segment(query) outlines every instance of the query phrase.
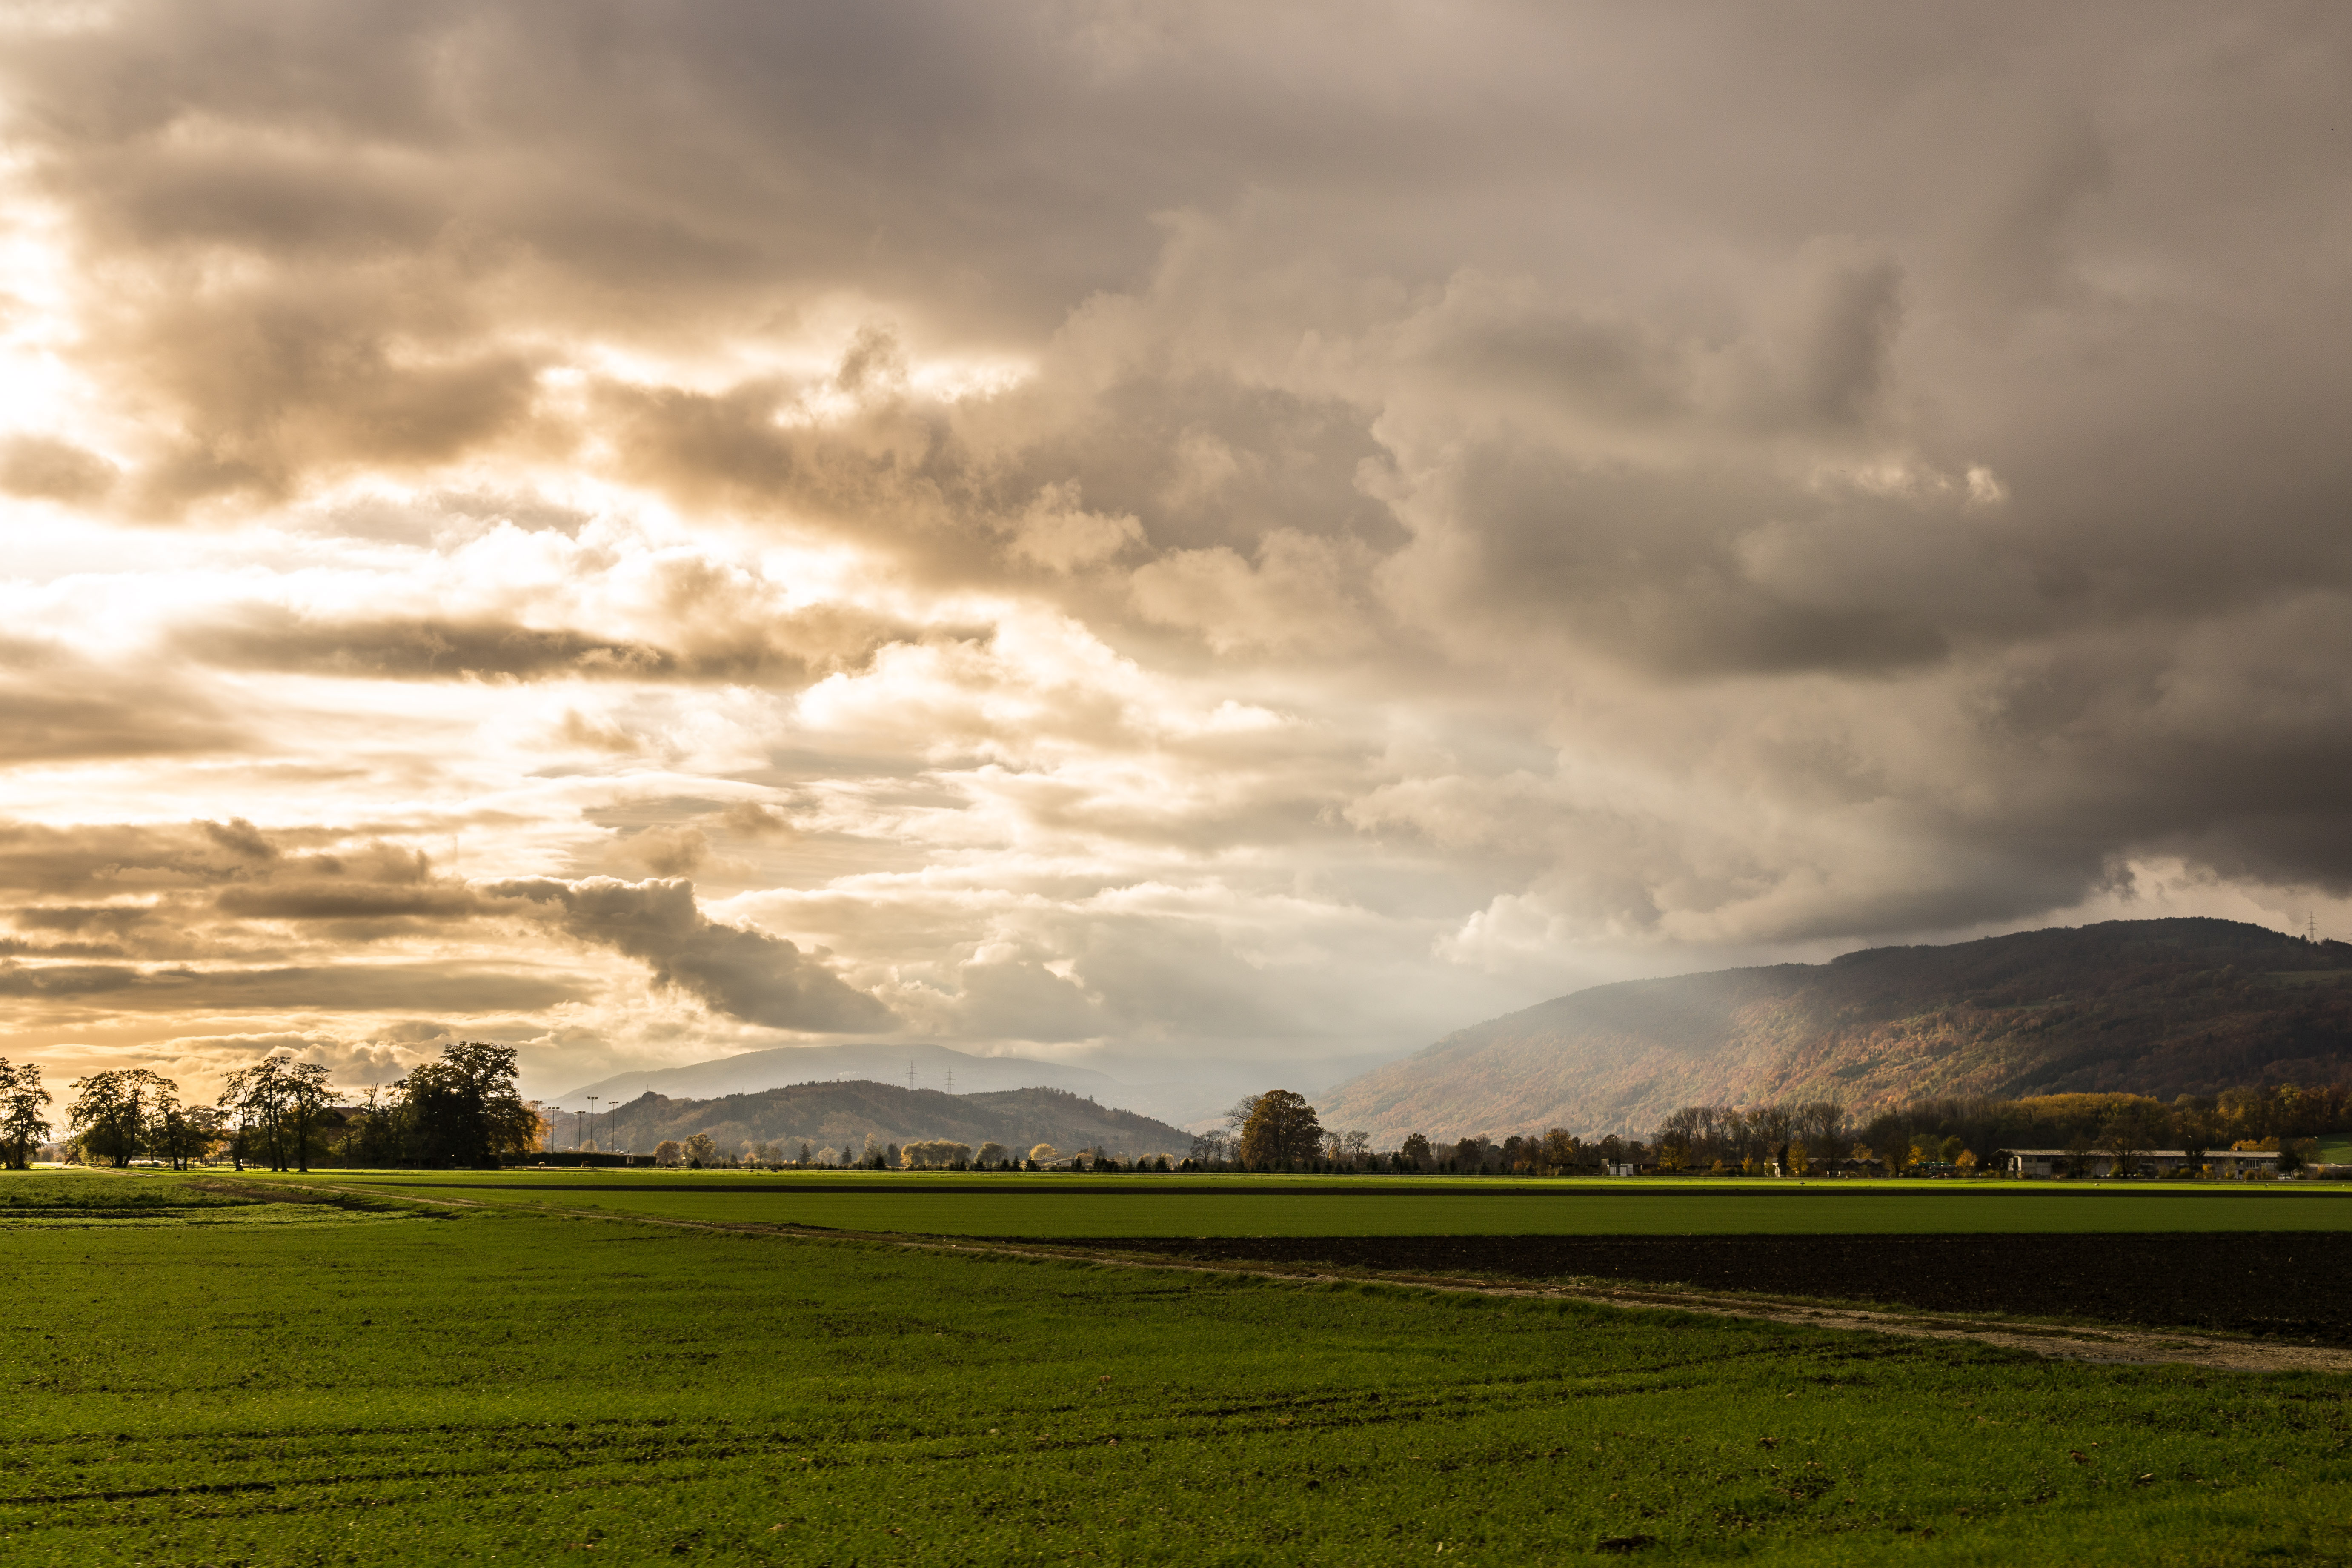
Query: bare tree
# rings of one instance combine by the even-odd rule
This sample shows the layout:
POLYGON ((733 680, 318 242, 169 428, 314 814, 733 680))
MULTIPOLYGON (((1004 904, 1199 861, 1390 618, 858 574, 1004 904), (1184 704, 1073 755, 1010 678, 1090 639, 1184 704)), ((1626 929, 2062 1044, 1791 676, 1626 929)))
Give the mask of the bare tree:
POLYGON ((2111 1173, 2119 1177, 2129 1176, 2137 1171, 2142 1156, 2150 1145, 2149 1129, 2139 1116, 2126 1110, 2112 1115, 2101 1128, 2094 1147, 2111 1155, 2111 1173))

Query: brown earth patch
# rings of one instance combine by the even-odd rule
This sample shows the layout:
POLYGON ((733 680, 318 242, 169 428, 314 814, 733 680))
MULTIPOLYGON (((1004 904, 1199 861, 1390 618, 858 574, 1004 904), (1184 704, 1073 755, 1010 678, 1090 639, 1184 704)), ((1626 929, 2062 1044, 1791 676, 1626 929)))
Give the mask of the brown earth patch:
POLYGON ((2213 1331, 2320 1345, 2352 1347, 2352 1234, 2319 1233, 1812 1235, 1642 1237, 1496 1236, 1032 1239, 1031 1245, 1226 1263, 1313 1264, 1367 1273, 1499 1277, 1522 1279, 1611 1279, 1894 1305, 1940 1312, 1985 1313, 2213 1331))

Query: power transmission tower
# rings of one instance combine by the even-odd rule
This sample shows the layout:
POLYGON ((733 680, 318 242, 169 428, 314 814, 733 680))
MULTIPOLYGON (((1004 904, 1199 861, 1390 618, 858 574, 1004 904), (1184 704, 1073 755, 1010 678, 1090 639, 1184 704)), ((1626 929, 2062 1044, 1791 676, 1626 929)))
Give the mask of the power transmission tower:
POLYGON ((955 1093, 953 1070, 950 1067, 946 1069, 946 1077, 945 1092, 951 1096, 955 1093))

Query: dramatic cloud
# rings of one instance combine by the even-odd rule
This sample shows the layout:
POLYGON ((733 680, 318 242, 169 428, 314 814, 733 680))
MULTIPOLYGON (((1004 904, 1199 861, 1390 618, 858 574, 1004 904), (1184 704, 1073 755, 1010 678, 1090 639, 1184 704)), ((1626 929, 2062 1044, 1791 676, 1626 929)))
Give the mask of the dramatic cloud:
POLYGON ((793 943, 744 927, 711 921, 696 906, 692 883, 677 879, 635 884, 594 878, 572 884, 545 879, 493 884, 484 890, 490 895, 555 906, 562 911, 556 922, 564 933, 648 962, 656 984, 687 992, 724 1014, 768 1027, 818 1032, 869 1032, 887 1028, 897 1021, 888 1008, 803 957, 793 943))
POLYGON ((0 300, 0 999, 16 1047, 67 1069, 146 1054, 199 1078, 265 1039, 375 1072, 458 1031, 515 1041, 542 1089, 624 1067, 847 1033, 1084 1054, 1122 1075, 1167 1081, 1234 1059, 1306 1082, 1582 982, 2121 912, 2215 912, 2352 931, 2352 290, 2342 268, 2352 176, 2339 126, 2352 25, 2327 11, 2126 5, 1813 9, 1022 5, 138 4, 15 12, 0 42, 6 297, 0 300))

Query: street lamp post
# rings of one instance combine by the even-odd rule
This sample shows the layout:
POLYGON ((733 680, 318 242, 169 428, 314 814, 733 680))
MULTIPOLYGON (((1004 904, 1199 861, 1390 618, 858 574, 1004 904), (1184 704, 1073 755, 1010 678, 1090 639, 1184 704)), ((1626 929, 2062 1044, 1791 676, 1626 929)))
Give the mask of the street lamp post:
POLYGON ((589 1115, 589 1121, 591 1128, 590 1137, 593 1142, 594 1136, 593 1126, 596 1105, 601 1097, 597 1096, 587 1096, 590 1107, 589 1115))

